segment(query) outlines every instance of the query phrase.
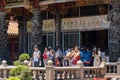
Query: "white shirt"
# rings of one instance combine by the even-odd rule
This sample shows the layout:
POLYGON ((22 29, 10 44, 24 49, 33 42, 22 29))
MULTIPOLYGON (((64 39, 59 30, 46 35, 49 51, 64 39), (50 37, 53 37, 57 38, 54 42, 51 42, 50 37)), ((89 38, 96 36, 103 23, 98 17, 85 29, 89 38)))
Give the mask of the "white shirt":
POLYGON ((33 60, 34 62, 38 62, 39 61, 40 51, 34 51, 33 56, 33 60))

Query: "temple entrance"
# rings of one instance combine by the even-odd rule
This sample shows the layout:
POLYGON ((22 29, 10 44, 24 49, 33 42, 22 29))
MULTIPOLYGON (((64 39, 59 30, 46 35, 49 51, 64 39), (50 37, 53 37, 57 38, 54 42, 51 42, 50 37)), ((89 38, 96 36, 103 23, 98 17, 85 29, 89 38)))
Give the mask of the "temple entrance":
POLYGON ((13 20, 10 20, 9 23, 8 28, 8 32, 7 30, 8 34, 8 45, 9 53, 10 55, 9 54, 10 58, 9 63, 12 63, 12 61, 16 60, 18 55, 18 22, 13 20))
POLYGON ((108 47, 108 30, 100 30, 98 31, 89 31, 81 32, 81 45, 84 46, 91 48, 93 45, 97 47, 102 49, 103 50, 107 49, 108 47))

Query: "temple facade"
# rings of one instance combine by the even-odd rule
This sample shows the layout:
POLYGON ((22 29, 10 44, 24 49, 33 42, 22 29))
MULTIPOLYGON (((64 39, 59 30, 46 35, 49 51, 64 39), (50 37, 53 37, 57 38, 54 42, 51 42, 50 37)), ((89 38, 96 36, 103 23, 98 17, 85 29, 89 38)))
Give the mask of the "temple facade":
MULTIPOLYGON (((61 47, 63 51, 67 49, 70 46, 78 45, 78 46, 91 48, 93 45, 103 50, 108 52, 108 54, 112 53, 111 49, 114 49, 108 46, 111 46, 112 44, 110 39, 114 37, 110 37, 112 32, 111 31, 112 22, 111 18, 111 16, 109 22, 108 19, 108 12, 109 14, 112 8, 113 10, 113 2, 109 0, 91 0, 93 1, 85 0, 64 0, 66 1, 60 0, 53 0, 55 1, 49 0, 20 0, 0 0, 1 1, 0 8, 0 30, 4 32, 0 32, 0 49, 4 51, 0 51, 1 55, 3 53, 9 54, 9 58, 15 59, 17 55, 21 54, 22 53, 27 53, 32 54, 33 48, 34 45, 38 45, 41 51, 43 51, 44 47, 49 46, 51 46, 54 50, 57 46, 61 46, 61 47), (14 17, 13 21, 11 20, 11 16, 14 17), (12 25, 13 22, 18 25, 12 25), (10 52, 5 52, 8 51, 10 52)), ((118 53, 120 52, 118 48, 118 50, 114 56, 115 56, 114 61, 117 59, 116 55, 120 55, 118 53)), ((115 32, 114 35, 118 34, 117 38, 118 42, 116 43, 119 43, 119 33, 115 32)), ((119 45, 117 45, 113 48, 116 49, 115 47, 119 48, 119 45)), ((117 30, 119 30, 119 27, 117 27, 117 30)), ((117 6, 118 4, 119 6, 119 0, 118 2, 117 6)), ((118 13, 119 15, 119 9, 118 11, 117 15, 118 13)))

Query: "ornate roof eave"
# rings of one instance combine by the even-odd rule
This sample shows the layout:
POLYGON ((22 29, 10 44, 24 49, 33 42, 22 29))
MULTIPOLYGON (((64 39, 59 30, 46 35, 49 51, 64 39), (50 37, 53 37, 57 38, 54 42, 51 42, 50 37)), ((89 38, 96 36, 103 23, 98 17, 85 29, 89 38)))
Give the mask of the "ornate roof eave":
POLYGON ((60 12, 64 14, 65 14, 67 9, 78 7, 83 6, 97 5, 100 4, 108 4, 111 2, 108 0, 102 0, 104 1, 98 0, 63 0, 65 1, 61 0, 63 1, 53 0, 55 1, 40 1, 39 6, 40 4, 40 8, 43 10, 46 10, 52 13, 52 14, 56 14, 57 10, 56 11, 56 6, 60 6, 62 8, 58 10, 62 11, 60 12))
POLYGON ((39 5, 41 6, 48 5, 61 4, 66 3, 75 2, 77 4, 75 5, 82 6, 92 5, 101 4, 109 4, 110 2, 110 0, 63 0, 65 1, 61 0, 63 1, 56 0, 52 1, 48 0, 50 1, 40 1, 39 5))
POLYGON ((38 4, 41 6, 44 5, 49 5, 61 3, 70 2, 79 1, 77 0, 66 0, 62 1, 64 0, 60 1, 54 0, 56 1, 42 1, 38 4))

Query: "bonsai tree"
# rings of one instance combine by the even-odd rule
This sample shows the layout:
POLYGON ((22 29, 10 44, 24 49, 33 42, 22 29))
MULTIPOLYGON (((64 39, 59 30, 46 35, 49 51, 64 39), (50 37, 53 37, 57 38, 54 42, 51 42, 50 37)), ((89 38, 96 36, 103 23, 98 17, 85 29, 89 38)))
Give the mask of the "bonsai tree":
POLYGON ((6 80, 21 80, 19 78, 15 77, 10 77, 6 80))
MULTIPOLYGON (((23 80, 32 80, 32 77, 30 68, 24 65, 20 65, 15 68, 11 69, 10 74, 12 77, 13 79, 15 75, 18 79, 23 80)), ((9 80, 9 78, 7 79, 9 80)), ((10 78, 11 78, 11 77, 10 76, 10 78)))
POLYGON ((14 66, 22 65, 20 64, 22 63, 18 60, 17 60, 13 62, 14 66))
POLYGON ((30 58, 29 54, 25 53, 24 53, 20 55, 18 60, 14 61, 13 64, 18 67, 11 69, 10 74, 11 78, 10 76, 7 80, 32 80, 32 77, 30 68, 22 64, 24 60, 28 60, 30 58))
POLYGON ((27 60, 30 58, 29 54, 25 53, 24 53, 20 55, 18 60, 22 62, 22 61, 27 60))
POLYGON ((24 53, 20 55, 18 60, 14 61, 13 63, 15 66, 22 65, 23 61, 25 60, 29 60, 30 58, 29 54, 25 53, 24 53))

